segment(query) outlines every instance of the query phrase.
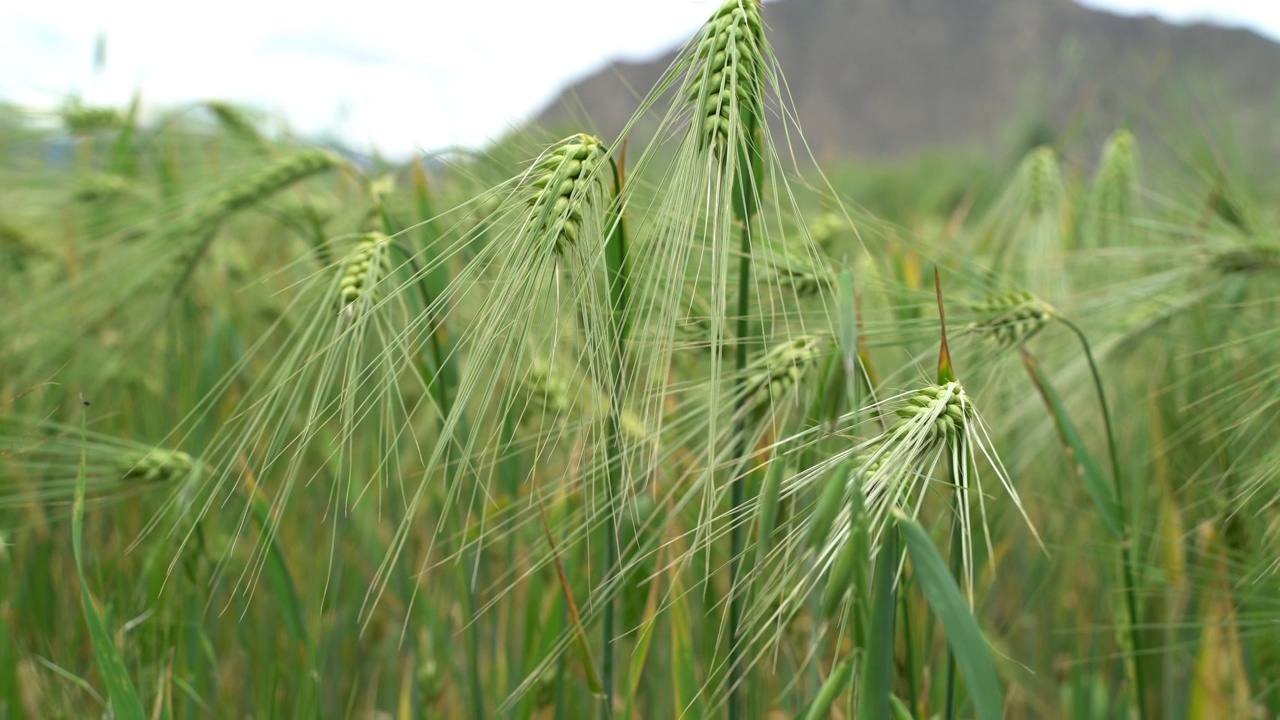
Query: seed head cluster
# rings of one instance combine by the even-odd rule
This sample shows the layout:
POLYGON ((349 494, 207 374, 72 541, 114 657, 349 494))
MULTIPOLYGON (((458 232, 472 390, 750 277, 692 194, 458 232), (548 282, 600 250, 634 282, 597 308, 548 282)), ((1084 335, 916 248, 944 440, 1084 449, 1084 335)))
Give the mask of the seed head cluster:
POLYGON ((558 416, 567 413, 571 406, 569 386, 565 379, 552 371, 549 365, 541 361, 535 361, 528 370, 522 382, 532 407, 546 414, 558 416))
POLYGON ((1254 243, 1219 251, 1211 257, 1210 263, 1213 268, 1225 274, 1248 273, 1280 269, 1280 245, 1269 243, 1254 243))
POLYGON ((727 145, 734 125, 741 126, 749 115, 761 116, 761 86, 764 75, 763 26, 757 0, 729 0, 708 20, 695 51, 696 74, 689 92, 689 100, 699 112, 696 121, 700 127, 701 147, 723 150, 727 145))
POLYGON ((803 257, 793 251, 772 253, 761 257, 760 261, 763 273, 766 277, 781 286, 790 287, 798 297, 813 297, 834 285, 834 275, 828 267, 819 260, 803 257))
POLYGON ((1032 157, 1028 180, 1029 186, 1029 200, 1031 212, 1037 214, 1049 210, 1054 196, 1060 183, 1058 160, 1053 148, 1043 147, 1035 151, 1032 157))
POLYGON ((295 182, 339 166, 343 161, 333 153, 323 150, 306 150, 273 162, 236 184, 217 193, 197 211, 194 224, 198 231, 214 230, 226 217, 267 197, 295 182))
POLYGON ((767 410, 773 402, 792 390, 820 355, 825 345, 826 335, 802 335, 776 345, 754 363, 754 370, 749 378, 747 389, 750 399, 748 405, 757 413, 767 410))
POLYGON ((115 129, 124 125, 125 121, 124 117, 120 111, 111 107, 86 106, 76 104, 63 109, 62 118, 68 130, 74 133, 87 133, 99 130, 115 129))
POLYGON ((364 235, 351 257, 339 284, 339 301, 341 306, 347 306, 357 301, 367 289, 389 270, 387 250, 390 244, 390 238, 379 232, 371 232, 364 235))
POLYGON ((121 456, 117 465, 124 479, 138 479, 148 482, 162 482, 181 478, 191 471, 194 465, 192 457, 185 452, 160 448, 152 448, 140 456, 121 456))
POLYGON ((962 386, 954 381, 944 384, 925 387, 908 397, 903 405, 895 410, 898 420, 891 431, 891 437, 922 437, 922 452, 933 448, 943 443, 953 442, 961 436, 968 421, 972 416, 973 410, 962 386))
POLYGON ((535 166, 532 185, 538 192, 529 199, 534 236, 541 241, 549 241, 557 255, 561 255, 566 248, 577 243, 581 234, 586 210, 599 199, 592 187, 598 188, 605 179, 605 170, 609 159, 607 147, 596 137, 584 134, 578 134, 568 139, 546 154, 535 166))
POLYGON ((973 331, 988 337, 1001 347, 1014 347, 1024 342, 1057 317, 1056 309, 1027 291, 1014 291, 992 296, 973 306, 974 311, 982 318, 971 325, 973 331))

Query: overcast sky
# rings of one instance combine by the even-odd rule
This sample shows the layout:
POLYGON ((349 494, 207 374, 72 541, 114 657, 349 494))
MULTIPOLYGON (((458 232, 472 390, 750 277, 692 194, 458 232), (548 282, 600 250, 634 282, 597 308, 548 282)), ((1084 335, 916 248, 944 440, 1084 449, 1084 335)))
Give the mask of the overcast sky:
MULTIPOLYGON (((398 155, 455 144, 478 145, 512 127, 551 99, 559 88, 614 58, 645 59, 688 37, 721 0, 393 0, 332 4, 286 0, 226 0, 194 4, 160 0, 52 0, 0 2, 0 98, 30 107, 55 108, 74 92, 88 103, 124 104, 138 87, 151 107, 202 99, 234 100, 258 107, 302 132, 336 134, 356 147, 398 155), (101 32, 107 39, 105 72, 94 73, 94 41, 101 32)), ((1175 22, 1206 21, 1250 28, 1280 41, 1280 0, 1084 0, 1084 4, 1126 13, 1153 13, 1175 22)))

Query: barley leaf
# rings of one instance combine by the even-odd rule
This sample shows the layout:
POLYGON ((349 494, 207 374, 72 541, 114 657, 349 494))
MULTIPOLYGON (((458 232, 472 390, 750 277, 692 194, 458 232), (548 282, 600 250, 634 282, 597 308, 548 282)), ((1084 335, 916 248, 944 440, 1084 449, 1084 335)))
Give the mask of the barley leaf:
POLYGON ((705 716, 701 698, 695 650, 693 643, 691 614, 689 610, 689 601, 678 575, 678 570, 672 569, 671 574, 671 594, 672 598, 670 620, 671 642, 671 675, 673 694, 673 717, 701 718, 705 716))
POLYGON ((822 720, 829 717, 830 711, 835 701, 848 685, 852 672, 853 663, 851 657, 846 657, 832 672, 820 689, 804 716, 805 720, 822 720))
MULTIPOLYGON (((964 674, 977 715, 982 720, 997 720, 1003 717, 1003 699, 996 672, 987 641, 954 579, 928 535, 920 525, 899 512, 895 512, 896 524, 904 539, 914 570, 914 574, 932 610, 941 622, 949 644, 958 665, 964 674)), ((880 717, 889 717, 886 707, 886 713, 880 717)))
POLYGON ((1089 451, 1068 413, 1061 399, 1032 355, 1024 349, 1022 353, 1025 366, 1051 413, 1058 429, 1060 436, 1101 516, 1108 530, 1118 539, 1123 538, 1120 510, 1111 485, 1100 465, 1089 451))
POLYGON ((655 581, 651 584, 644 613, 644 619, 635 646, 628 674, 627 689, 627 711, 625 717, 633 717, 635 702, 639 694, 640 686, 658 619, 659 583, 655 581))
POLYGON ((268 506, 264 498, 256 492, 256 487, 247 480, 245 490, 254 518, 264 538, 270 539, 266 548, 266 563, 265 570, 273 592, 273 599, 279 604, 286 628, 296 641, 305 648, 309 648, 309 641, 306 630, 296 585, 281 550, 268 506))
POLYGON ((544 513, 539 507, 544 534, 551 549, 555 569, 562 593, 565 598, 573 628, 574 640, 590 691, 597 696, 603 694, 603 683, 596 669, 590 649, 590 645, 570 583, 557 549, 544 513))
MULTIPOLYGON (((82 448, 73 504, 72 526, 74 558, 80 585, 83 608, 90 632, 94 654, 116 717, 122 720, 146 720, 145 710, 129 676, 121 654, 105 624, 97 605, 88 588, 83 566, 82 541, 87 472, 87 451, 82 448)), ((86 421, 82 414, 82 444, 87 434, 86 421)))
POLYGON ((896 599, 894 589, 899 562, 898 533, 890 530, 887 534, 876 559, 874 584, 872 588, 871 615, 866 654, 862 670, 862 680, 858 693, 858 712, 856 716, 862 718, 885 718, 890 716, 890 698, 893 675, 895 630, 896 599))

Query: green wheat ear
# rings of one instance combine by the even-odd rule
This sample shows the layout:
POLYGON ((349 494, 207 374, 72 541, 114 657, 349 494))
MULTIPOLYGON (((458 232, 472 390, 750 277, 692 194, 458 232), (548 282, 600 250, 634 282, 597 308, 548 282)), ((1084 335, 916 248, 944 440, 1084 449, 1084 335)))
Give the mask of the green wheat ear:
POLYGON ((781 247, 774 247, 763 251, 757 259, 761 267, 761 280, 767 280, 780 287, 788 287, 799 297, 811 297, 831 289, 835 284, 835 274, 819 257, 781 247))
POLYGON ((1029 209, 1034 214, 1053 210, 1057 197, 1061 192, 1061 182, 1059 166, 1056 152, 1051 147, 1039 147, 1032 153, 1028 175, 1028 189, 1029 209))
POLYGON ((534 178, 531 184, 537 191, 529 200, 531 236, 538 240, 540 246, 550 243, 557 256, 578 242, 585 214, 589 207, 601 202, 602 195, 594 192, 608 177, 605 171, 609 161, 608 149, 597 137, 579 133, 567 139, 544 155, 532 169, 534 178))
POLYGON ((1016 347, 1037 333, 1057 317, 1056 308, 1027 291, 1023 290, 991 296, 971 307, 980 318, 968 327, 969 331, 989 338, 1001 347, 1016 347))

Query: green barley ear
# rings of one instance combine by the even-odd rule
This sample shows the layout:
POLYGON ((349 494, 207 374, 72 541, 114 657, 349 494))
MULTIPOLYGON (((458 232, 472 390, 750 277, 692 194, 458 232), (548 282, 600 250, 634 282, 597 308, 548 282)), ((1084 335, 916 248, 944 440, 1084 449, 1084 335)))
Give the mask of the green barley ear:
POLYGON ((1251 243, 1219 250, 1210 256, 1209 263, 1213 269, 1225 274, 1243 274, 1280 269, 1280 246, 1273 243, 1251 243))
POLYGON ((344 161, 334 153, 325 150, 309 149, 282 158, 251 174, 239 182, 222 190, 197 209, 192 223, 197 235, 213 231, 228 217, 238 211, 251 206, 296 182, 344 165, 344 161))
POLYGON ((992 296, 972 306, 972 310, 980 318, 969 326, 969 331, 990 338, 1000 347, 1008 348, 1017 346, 1029 339, 1058 316, 1055 308, 1024 289, 992 296))
POLYGON ((153 448, 142 454, 122 455, 117 459, 117 467, 123 479, 137 479, 147 482, 166 482, 184 477, 191 472, 195 464, 193 458, 185 452, 160 448, 153 448))
POLYGON ((817 245, 829 252, 833 250, 837 242, 845 237, 854 237, 854 229, 846 217, 834 212, 823 212, 809 226, 809 235, 817 245))
POLYGON ((107 173, 90 173, 78 179, 76 188, 73 195, 75 201, 85 203, 92 203, 125 199, 131 197, 139 197, 143 195, 142 190, 128 178, 119 175, 107 173))
POLYGON ((125 121, 124 115, 117 108, 88 106, 73 103, 65 108, 62 112, 62 119, 68 130, 75 134, 82 134, 102 130, 117 129, 123 126, 125 121))
POLYGON ((835 273, 823 262, 815 256, 783 248, 766 249, 756 260, 761 266, 760 278, 780 287, 788 287, 799 297, 810 297, 831 289, 835 283, 835 273))
POLYGON ((549 364, 541 360, 534 360, 526 372, 520 383, 529 401, 530 407, 546 415, 557 417, 564 417, 571 407, 569 383, 560 375, 552 371, 549 364))
POLYGON ((371 232, 363 235, 357 247, 348 260, 347 266, 339 282, 339 303, 344 308, 356 302, 390 270, 389 251, 391 241, 389 237, 379 232, 371 232))
POLYGON ((694 64, 702 63, 699 76, 695 78, 689 92, 689 100, 699 111, 696 117, 700 147, 711 150, 720 157, 729 146, 737 128, 749 127, 763 117, 762 84, 765 74, 763 25, 757 0, 727 0, 706 24, 695 50, 694 64))
POLYGON ((249 147, 259 151, 266 151, 271 149, 271 144, 259 130, 256 125, 243 110, 231 104, 220 101, 206 101, 203 106, 213 115, 215 120, 226 134, 243 142, 249 147))
POLYGON ((565 249, 577 243, 582 226, 585 211, 592 205, 603 202, 601 192, 608 175, 605 171, 609 163, 608 149, 598 138, 584 134, 577 134, 567 139, 544 155, 534 167, 532 186, 538 191, 529 199, 531 234, 542 245, 549 243, 556 254, 561 256, 565 249))
POLYGON ((950 442, 956 441, 965 431, 967 423, 972 417, 973 409, 962 386, 954 381, 943 384, 927 386, 908 396, 903 404, 894 411, 899 419, 889 433, 893 436, 918 438, 920 444, 918 452, 924 453, 950 442))
POLYGON ((749 378, 745 388, 749 398, 746 406, 752 415, 760 415, 771 409, 797 387, 802 377, 813 365, 826 348, 828 336, 819 334, 801 336, 775 345, 764 355, 754 361, 749 369, 749 378))
POLYGON ((1053 210, 1062 191, 1060 171, 1056 152, 1048 146, 1036 149, 1032 154, 1028 175, 1028 194, 1029 208, 1033 215, 1053 210))
POLYGON ((1137 206, 1137 163, 1135 142, 1131 131, 1120 129, 1108 139, 1101 156, 1098 170, 1091 185, 1083 216, 1078 227, 1078 246, 1088 248, 1126 247, 1131 244, 1130 232, 1133 225, 1133 214, 1137 206))
POLYGON ((1114 133, 1108 141, 1104 149, 1096 182, 1099 188, 1101 209, 1112 211, 1122 214, 1127 212, 1136 179, 1136 153, 1134 137, 1130 131, 1122 129, 1114 133))
POLYGON ((234 213, 253 205, 298 181, 344 165, 344 161, 333 152, 310 148, 282 158, 215 194, 210 200, 199 206, 189 222, 190 233, 199 239, 199 244, 181 255, 180 259, 183 269, 174 290, 175 294, 184 286, 212 242, 221 224, 234 213))

